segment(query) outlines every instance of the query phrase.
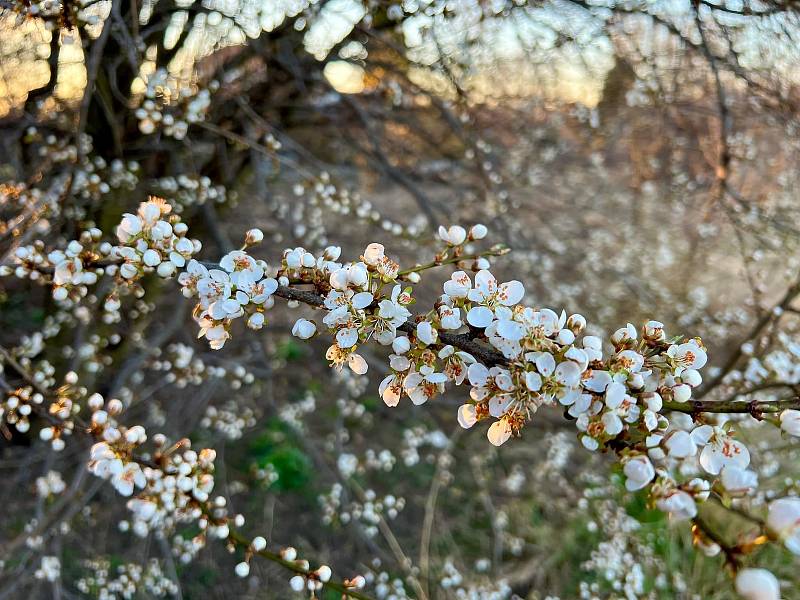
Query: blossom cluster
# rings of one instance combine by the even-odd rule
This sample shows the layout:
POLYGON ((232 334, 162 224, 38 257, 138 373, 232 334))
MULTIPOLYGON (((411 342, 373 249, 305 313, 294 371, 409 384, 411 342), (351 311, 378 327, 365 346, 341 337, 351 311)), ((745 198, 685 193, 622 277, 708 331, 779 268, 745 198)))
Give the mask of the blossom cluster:
POLYGON ((162 177, 151 182, 150 187, 155 195, 168 198, 174 212, 180 214, 194 207, 201 206, 207 203, 234 205, 237 197, 236 192, 227 190, 224 186, 215 184, 208 176, 192 176, 183 174, 176 177, 162 177))
MULTIPOLYGON (((102 157, 92 154, 92 138, 84 134, 76 139, 57 135, 44 128, 30 126, 25 131, 24 141, 37 157, 51 165, 63 165, 68 167, 72 176, 65 179, 55 179, 58 192, 54 197, 44 194, 42 187, 21 185, 12 196, 19 200, 28 200, 40 210, 50 218, 63 214, 69 218, 80 219, 86 218, 86 202, 79 202, 63 205, 59 197, 64 191, 63 186, 68 186, 70 192, 81 200, 95 202, 114 190, 132 191, 140 181, 141 165, 135 160, 126 161, 115 159, 108 161, 102 157)), ((41 221, 37 224, 43 228, 49 225, 50 221, 41 221)))
MULTIPOLYGON (((289 585, 292 590, 299 593, 306 591, 313 597, 331 580, 332 570, 328 565, 323 564, 311 571, 309 560, 298 558, 297 550, 290 546, 281 549, 276 557, 297 573, 289 579, 289 585)), ((267 545, 266 539, 261 536, 257 536, 248 544, 245 560, 237 564, 235 568, 236 575, 243 578, 248 577, 250 573, 250 560, 254 555, 265 552, 267 545)), ((366 580, 363 576, 357 575, 349 579, 345 579, 341 584, 343 595, 347 595, 347 591, 358 591, 365 586, 366 580)))
POLYGON ((253 383, 255 379, 254 375, 241 365, 237 365, 231 368, 216 365, 200 357, 193 347, 182 343, 175 343, 168 346, 163 350, 159 348, 153 350, 153 358, 147 364, 148 369, 163 373, 166 381, 180 389, 184 388, 190 385, 197 386, 211 380, 224 380, 232 389, 237 390, 253 383))
POLYGON ((297 237, 319 245, 324 245, 328 243, 326 223, 331 214, 352 218, 366 225, 378 227, 387 234, 400 238, 418 238, 425 229, 424 217, 420 216, 405 224, 393 219, 376 208, 370 201, 338 184, 329 172, 322 172, 317 176, 294 185, 292 192, 295 198, 306 200, 303 202, 282 203, 277 209, 279 216, 283 216, 288 209, 287 205, 291 207, 297 222, 292 233, 297 237))
MULTIPOLYGON (((701 371, 707 362, 706 348, 699 338, 668 337, 661 322, 650 320, 639 329, 630 324, 614 332, 608 341, 584 333, 587 323, 583 316, 523 305, 525 289, 519 281, 498 282, 483 257, 471 261, 470 272, 457 269, 443 285, 443 292, 430 312, 413 316, 408 307, 416 301, 406 283, 417 283, 424 268, 403 269, 386 255, 384 245, 373 243, 356 262, 339 263, 340 249, 330 247, 320 258, 300 247, 286 250, 271 290, 291 300, 296 297, 277 289, 309 286, 315 296, 308 302, 326 312, 321 321, 334 341, 325 354, 332 366, 348 365, 355 374, 364 375, 368 365, 357 349, 370 340, 392 349, 388 359, 391 372, 380 384, 379 393, 387 406, 396 406, 403 396, 420 405, 443 393, 447 383, 470 385, 469 400, 458 409, 458 421, 465 429, 492 418, 486 437, 497 446, 519 433, 542 406, 559 407, 575 423, 581 443, 588 451, 610 450, 618 455, 628 491, 646 490, 653 504, 676 519, 694 519, 714 487, 733 499, 752 494, 758 486, 758 476, 748 469, 751 456, 732 423, 693 420, 690 408, 694 391, 703 383, 701 371), (681 464, 694 461, 705 475, 685 478, 681 464)), ((485 238, 486 229, 480 225, 468 230, 457 226, 440 229, 439 237, 458 259, 465 244, 485 238)), ((793 551, 800 528, 770 526, 771 533, 793 551)), ((780 416, 780 425, 789 434, 800 432, 800 411, 786 409, 780 416)), ((317 323, 301 317, 291 331, 297 338, 310 339, 318 334, 317 323)), ((331 519, 338 510, 336 487, 325 503, 331 519)), ((242 265, 259 264, 250 255, 242 254, 242 265)), ((713 551, 715 544, 699 533, 699 541, 713 551)), ((227 340, 228 322, 213 322, 212 326, 222 326, 227 340)), ((230 295, 237 289, 231 284, 225 293, 230 295)), ((771 503, 770 514, 780 505, 771 503)))
POLYGON ((209 269, 197 261, 190 261, 185 272, 179 276, 179 282, 183 287, 184 295, 189 296, 195 294, 199 296, 200 302, 195 310, 195 317, 201 325, 200 337, 206 337, 212 349, 221 349, 230 335, 230 327, 235 319, 247 316, 247 326, 253 329, 260 329, 266 322, 265 311, 275 304, 272 295, 279 287, 276 278, 265 276, 267 265, 262 261, 257 261, 245 252, 241 250, 229 252, 220 262, 221 269, 209 269))
MULTIPOLYGON (((169 217, 171 206, 159 198, 152 197, 141 204, 136 214, 125 213, 116 230, 118 245, 103 240, 100 228, 92 227, 82 232, 79 239, 70 241, 63 249, 47 250, 41 241, 18 247, 15 252, 16 267, 0 266, 0 275, 14 274, 18 277, 50 283, 54 299, 60 302, 77 303, 89 293, 89 289, 105 274, 116 275, 119 285, 129 286, 148 273, 155 272, 162 278, 172 277, 200 248, 200 242, 186 237, 187 227, 177 216, 169 217)), ((107 297, 104 308, 111 315, 118 313, 121 304, 116 292, 107 297)))
POLYGON ((119 269, 120 276, 126 280, 134 280, 147 272, 156 271, 159 276, 166 278, 173 276, 177 269, 184 267, 193 254, 199 252, 201 246, 199 241, 187 238, 188 227, 176 216, 170 219, 171 205, 156 197, 151 197, 148 201, 141 204, 136 214, 125 213, 116 233, 120 244, 111 249, 110 257, 122 259, 119 269))
MULTIPOLYGON (((306 283, 327 290, 320 305, 327 312, 321 320, 335 340, 325 355, 333 366, 348 365, 355 374, 365 374, 368 365, 357 349, 369 339, 392 349, 388 362, 392 372, 381 382, 379 391, 386 405, 396 406, 404 395, 421 405, 443 392, 447 382, 470 385, 470 400, 458 409, 458 421, 466 429, 485 419, 495 419, 486 432, 491 443, 499 446, 518 433, 542 406, 560 406, 575 422, 581 442, 588 450, 623 449, 619 453, 630 491, 649 487, 658 507, 678 517, 690 518, 696 515, 696 501, 707 499, 712 483, 699 477, 679 484, 671 473, 672 462, 697 455, 707 475, 720 476, 723 487, 740 494, 756 487, 753 474, 747 471, 749 452, 729 426, 702 424, 682 428, 682 422, 671 423, 664 411, 665 403, 686 404, 702 381, 700 370, 708 362, 705 348, 699 339, 668 338, 661 323, 649 320, 639 331, 631 324, 614 332, 609 341, 613 352, 605 353, 603 339, 583 334, 587 322, 581 315, 523 306, 524 286, 518 281, 499 283, 480 257, 473 262, 474 278, 462 269, 451 274, 433 311, 414 318, 407 307, 414 302, 411 290, 400 281, 418 282, 418 271, 401 272, 399 264, 388 257, 382 244, 369 244, 358 262, 339 263, 340 249, 330 247, 319 258, 302 248, 287 249, 275 278, 263 280, 270 295, 281 286, 306 283), (444 341, 467 330, 485 342, 471 353, 444 341)), ((267 266, 241 250, 223 257, 222 270, 209 270, 193 262, 182 280, 186 292, 200 295, 201 334, 211 335, 212 347, 220 347, 229 334, 230 322, 255 304, 246 290, 263 277, 267 266)), ((486 237, 486 228, 478 225, 469 230, 456 226, 440 229, 439 237, 450 249, 486 237)), ((317 333, 317 324, 301 317, 291 330, 296 337, 307 340, 317 333)))
MULTIPOLYGON (((239 318, 251 329, 262 329, 277 297, 322 311, 322 319, 298 318, 291 329, 293 336, 308 341, 325 330, 332 339, 325 356, 333 368, 349 367, 350 378, 368 373, 366 345, 373 342, 387 350, 389 372, 377 387, 386 406, 395 407, 406 396, 417 406, 444 394, 447 384, 468 385, 468 398, 457 411, 457 422, 466 429, 489 420, 487 438, 497 447, 518 435, 542 407, 556 407, 576 424, 578 439, 587 450, 616 453, 629 492, 644 490, 651 504, 678 520, 696 518, 699 505, 715 492, 733 500, 754 494, 759 478, 749 467, 750 453, 734 423, 698 417, 692 401, 707 361, 706 347, 699 338, 668 337, 661 322, 648 321, 640 329, 630 324, 614 332, 608 340, 586 334, 587 324, 583 316, 525 305, 525 287, 517 280, 498 282, 487 259, 502 252, 475 250, 488 233, 485 226, 440 228, 441 249, 430 263, 403 269, 379 243, 370 243, 356 260, 342 261, 340 247, 330 246, 316 254, 302 247, 287 248, 275 268, 247 251, 265 238, 260 229, 248 230, 243 247, 225 254, 216 267, 192 258, 201 248, 165 201, 150 198, 135 214, 125 214, 116 230, 118 245, 105 242, 99 229, 90 228, 63 249, 46 252, 42 243, 18 247, 16 275, 52 283, 55 300, 79 302, 103 275, 113 276, 116 289, 104 302, 107 314, 119 310, 118 289, 154 271, 166 279, 181 269, 178 281, 185 296, 199 299, 193 314, 212 349, 223 348, 239 318), (430 268, 454 265, 430 311, 411 313, 417 301, 413 288, 430 268), (684 466, 699 466, 701 476, 684 466)), ((64 437, 77 429, 94 437, 88 468, 127 498, 132 517, 121 528, 143 537, 154 531, 174 533, 178 524, 194 523, 201 531, 191 540, 174 541, 175 554, 188 560, 212 537, 240 546, 232 528, 242 526, 243 517, 229 514, 227 499, 214 495, 214 449, 192 450, 187 439, 170 444, 165 435, 148 436, 143 426, 119 424, 125 403, 87 392, 70 372, 57 390, 53 370, 44 360, 36 367, 24 354, 35 356, 45 337, 34 334, 24 345, 20 367, 33 384, 7 393, 0 408, 4 421, 24 433, 33 410, 49 415, 50 423, 38 433, 56 449, 64 448, 64 437), (85 408, 92 414, 87 424, 78 417, 85 408)), ((246 371, 207 365, 187 346, 176 344, 150 358, 146 368, 168 372, 170 382, 179 386, 198 385, 208 378, 230 378, 233 389, 254 380, 246 371)), ((368 490, 358 502, 343 502, 338 484, 321 500, 328 521, 359 521, 372 536, 385 518, 393 519, 404 507, 405 499, 368 490)), ((769 501, 764 535, 800 555, 800 500, 790 497, 769 501)), ((200 424, 234 440, 255 422, 255 414, 224 405, 208 407, 200 424)), ((391 470, 398 460, 390 451, 367 453, 365 461, 342 453, 336 467, 346 479, 361 469, 391 470)), ((327 567, 311 571, 307 562, 295 560, 289 548, 281 559, 296 566, 291 588, 316 592, 331 576, 327 567)), ((786 409, 774 420, 788 435, 800 434, 800 410, 786 409)), ((250 557, 265 552, 265 543, 253 541, 235 572, 248 577, 250 557)), ((752 581, 767 575, 743 569, 736 584, 745 597, 752 581)), ((64 485, 55 475, 37 485, 45 498, 64 485)), ((701 531, 696 534, 697 543, 711 554, 721 549, 701 531)), ((295 411, 314 411, 313 397, 309 406, 298 402, 295 411)), ((418 460, 411 451, 401 456, 406 465, 418 460)), ((509 536, 509 548, 519 547, 509 536)))
POLYGON ((198 452, 191 450, 189 441, 184 439, 170 446, 165 436, 158 434, 152 439, 156 449, 152 458, 142 450, 149 437, 141 425, 126 427, 119 424, 115 418, 123 411, 122 403, 114 398, 106 403, 102 396, 95 393, 88 400, 87 404, 92 411, 91 432, 99 440, 91 447, 89 469, 94 475, 109 480, 120 495, 127 497, 135 496, 127 504, 133 515, 133 531, 142 537, 156 525, 160 530, 171 531, 177 523, 189 520, 199 522, 202 530, 208 530, 214 537, 227 538, 229 531, 224 497, 210 498, 214 485, 214 460, 217 454, 209 448, 198 452))
POLYGON ((88 561, 82 566, 91 573, 77 580, 77 588, 81 593, 94 596, 101 600, 112 600, 116 598, 133 598, 141 591, 152 597, 158 598, 173 597, 178 594, 178 585, 164 573, 157 559, 152 559, 144 566, 133 563, 117 565, 113 568, 109 560, 98 560, 88 561))
POLYGON ((134 113, 138 121, 139 130, 146 136, 160 130, 167 136, 180 140, 186 137, 190 125, 204 120, 210 106, 211 94, 218 89, 218 82, 210 82, 208 86, 197 89, 175 80, 165 68, 159 68, 147 77, 146 86, 141 104, 134 113))
POLYGON ((18 432, 23 433, 27 432, 30 427, 30 422, 29 418, 33 410, 33 405, 41 405, 45 399, 41 393, 37 392, 30 386, 25 387, 8 392, 0 401, 0 420, 14 427, 18 432))
POLYGON ((389 494, 379 499, 373 490, 365 490, 363 502, 355 501, 344 502, 343 494, 344 488, 340 483, 336 483, 331 488, 329 492, 318 497, 318 501, 322 511, 322 522, 327 525, 335 523, 343 526, 355 521, 360 523, 364 529, 365 536, 374 537, 378 534, 378 526, 381 519, 394 520, 405 507, 405 499, 389 494))

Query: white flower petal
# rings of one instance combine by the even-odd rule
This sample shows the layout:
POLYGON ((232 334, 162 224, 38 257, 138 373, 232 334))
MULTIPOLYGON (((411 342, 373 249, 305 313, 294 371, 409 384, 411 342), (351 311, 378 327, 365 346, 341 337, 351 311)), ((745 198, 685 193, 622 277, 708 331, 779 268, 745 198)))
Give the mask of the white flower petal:
POLYGON ((498 296, 500 303, 506 306, 512 306, 518 304, 524 296, 525 291, 522 283, 513 279, 512 281, 504 283, 499 286, 499 294, 498 296))
POLYGON ((490 426, 487 432, 487 439, 495 446, 500 446, 510 438, 512 434, 512 430, 510 425, 504 418, 503 420, 497 421, 490 426))
POLYGON ((486 328, 492 323, 494 316, 492 310, 487 307, 482 306, 478 306, 470 309, 467 314, 467 320, 470 325, 480 328, 486 328))

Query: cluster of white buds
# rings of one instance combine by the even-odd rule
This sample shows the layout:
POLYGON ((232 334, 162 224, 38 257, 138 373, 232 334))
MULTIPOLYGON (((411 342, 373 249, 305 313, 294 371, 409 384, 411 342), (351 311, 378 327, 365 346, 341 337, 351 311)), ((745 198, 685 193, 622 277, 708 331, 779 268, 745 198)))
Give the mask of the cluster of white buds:
POLYGON ((3 209, 7 209, 27 203, 27 208, 49 218, 29 220, 42 233, 50 228, 54 217, 62 215, 71 219, 80 220, 87 218, 86 207, 92 203, 63 203, 63 186, 68 182, 71 195, 84 200, 98 201, 113 190, 133 190, 139 181, 140 164, 135 161, 124 162, 118 159, 109 162, 100 156, 90 155, 92 148, 91 138, 85 134, 80 137, 77 144, 70 136, 58 136, 30 126, 26 131, 24 142, 35 147, 31 150, 48 165, 49 170, 54 165, 62 165, 68 168, 71 179, 66 180, 61 176, 54 177, 50 190, 39 185, 13 184, 0 184, 0 196, 4 201, 3 209))
POLYGON ((85 135, 75 143, 75 140, 64 136, 58 136, 52 133, 46 133, 36 127, 32 126, 26 129, 26 133, 25 142, 29 144, 39 144, 36 151, 40 158, 47 159, 55 163, 73 163, 77 161, 80 153, 78 146, 85 150, 87 155, 92 145, 91 138, 85 135))
POLYGON ((332 214, 345 216, 373 226, 378 226, 385 232, 397 237, 417 237, 424 231, 425 221, 421 216, 416 220, 406 224, 392 220, 361 196, 337 185, 328 172, 322 172, 319 177, 294 185, 293 192, 296 197, 306 197, 310 206, 305 207, 299 224, 294 232, 295 236, 323 244, 327 243, 327 234, 324 223, 332 214))
POLYGON ((30 427, 30 422, 29 418, 33 409, 33 405, 42 405, 44 397, 41 393, 34 391, 32 387, 27 386, 6 393, 5 397, 0 400, 0 420, 12 426, 21 433, 27 432, 30 427))
POLYGON ((469 241, 478 241, 484 239, 488 234, 488 228, 484 225, 478 224, 471 227, 469 231, 458 225, 454 225, 447 228, 441 225, 438 229, 438 234, 439 238, 450 246, 459 246, 469 241))
POLYGON ((55 582, 59 580, 61 576, 61 564, 60 559, 56 556, 42 556, 40 568, 35 571, 34 576, 36 579, 45 580, 51 582, 55 582))
POLYGON ((131 496, 135 490, 145 487, 146 479, 136 453, 137 449, 147 441, 146 429, 139 425, 127 428, 118 424, 114 418, 124 410, 120 400, 112 399, 106 402, 100 394, 92 394, 87 403, 92 412, 91 427, 92 432, 99 441, 92 446, 90 453, 89 470, 98 477, 109 480, 118 492, 124 496, 131 496))
POLYGON ((166 135, 182 141, 185 137, 191 124, 205 120, 211 101, 211 94, 218 89, 219 85, 216 81, 209 82, 206 86, 198 89, 180 82, 170 75, 166 69, 160 68, 148 76, 147 85, 141 106, 134 113, 139 122, 139 129, 143 134, 148 135, 160 130, 166 135))
MULTIPOLYGON (((294 591, 299 592, 304 588, 310 591, 312 594, 322 589, 323 585, 329 581, 333 572, 330 567, 326 565, 322 565, 314 571, 309 573, 304 576, 296 575, 290 579, 289 585, 294 591)), ((307 562, 299 561, 304 564, 304 568, 308 569, 307 562)))
POLYGON ((211 497, 215 483, 214 476, 214 461, 217 453, 212 449, 204 449, 199 452, 190 449, 188 440, 183 440, 169 448, 165 448, 166 440, 161 436, 155 441, 159 448, 157 466, 146 465, 143 469, 144 483, 142 491, 127 503, 133 515, 133 532, 144 538, 150 530, 173 531, 178 523, 192 522, 197 523, 205 536, 220 539, 227 539, 230 533, 229 518, 226 501, 222 496, 211 497))
POLYGON ((83 562, 83 567, 92 573, 77 580, 76 587, 81 593, 103 600, 112 600, 116 598, 133 598, 141 591, 152 597, 161 598, 172 597, 178 594, 178 584, 164 573, 158 559, 150 559, 145 566, 133 563, 117 565, 113 572, 110 562, 106 560, 95 560, 83 562))
POLYGON ((231 368, 210 364, 198 355, 193 347, 182 343, 176 343, 168 345, 166 350, 154 349, 154 358, 147 363, 147 368, 162 373, 166 381, 181 389, 191 385, 196 386, 213 379, 225 381, 233 389, 240 389, 244 386, 252 384, 255 380, 255 376, 241 365, 237 365, 231 368))
POLYGON ((113 160, 109 165, 102 157, 96 156, 82 160, 77 168, 71 185, 73 193, 85 199, 98 200, 113 190, 120 189, 133 190, 138 182, 139 164, 135 161, 124 162, 118 159, 113 160))
POLYGON ((229 440, 236 440, 241 438, 245 430, 254 427, 257 421, 254 411, 248 407, 242 407, 235 401, 229 401, 220 407, 212 406, 207 407, 204 415, 200 422, 200 426, 206 429, 212 430, 220 434, 229 440))
MULTIPOLYGON (((62 385, 56 388, 54 378, 39 377, 39 393, 46 399, 46 414, 51 425, 42 428, 39 432, 39 438, 43 441, 48 442, 54 451, 61 451, 66 447, 64 438, 72 433, 76 426, 75 417, 81 410, 81 400, 86 397, 87 389, 78 385, 78 376, 75 372, 71 371, 65 375, 62 385)), ((36 375, 42 372, 34 370, 32 378, 37 381, 36 375)), ((28 362, 20 361, 24 365, 28 366, 28 362)))
MULTIPOLYGON (((406 506, 405 498, 387 494, 381 498, 373 489, 364 490, 362 501, 351 500, 343 504, 343 486, 337 482, 332 485, 329 493, 318 495, 318 501, 323 513, 322 520, 327 526, 336 523, 345 525, 355 521, 362 523, 365 535, 372 537, 378 534, 378 525, 383 518, 394 520, 406 506)), ((337 462, 337 466, 344 477, 349 477, 355 472, 357 464, 347 464, 356 461, 353 455, 342 454, 337 462)))
POLYGON ((169 198, 175 213, 181 213, 188 208, 195 206, 201 206, 208 202, 219 204, 231 204, 236 197, 235 192, 228 191, 224 186, 214 184, 208 176, 193 176, 182 174, 176 177, 163 177, 152 182, 152 188, 157 195, 169 198))
POLYGON ((279 151, 282 147, 281 142, 271 133, 269 133, 264 136, 263 140, 263 144, 271 151, 275 152, 279 151))
MULTIPOLYGON (((70 306, 89 294, 89 286, 95 285, 103 274, 119 274, 118 283, 130 285, 145 274, 154 271, 164 278, 172 277, 178 268, 184 267, 187 260, 200 249, 200 242, 186 237, 187 228, 177 215, 169 216, 171 206, 159 198, 151 197, 147 202, 141 203, 137 214, 125 214, 116 231, 119 244, 115 246, 102 239, 102 231, 94 226, 82 232, 79 239, 70 241, 63 249, 47 250, 41 241, 16 248, 14 256, 16 264, 14 268, 5 265, 0 268, 0 276, 14 274, 19 277, 51 284, 53 298, 70 306)), ((104 304, 105 322, 113 322, 119 319, 120 300, 116 291, 109 295, 104 304)))
POLYGON ((152 197, 146 202, 141 203, 137 214, 126 213, 116 231, 119 244, 111 250, 111 257, 121 259, 119 274, 124 281, 134 281, 148 272, 156 271, 159 276, 166 278, 172 277, 178 268, 183 268, 192 255, 200 251, 201 246, 199 241, 185 237, 188 230, 187 226, 175 215, 170 219, 171 206, 160 198, 152 197))
MULTIPOLYGON (((205 536, 197 535, 185 538, 180 534, 176 534, 172 540, 172 552, 182 564, 188 564, 192 562, 200 551, 205 548, 206 542, 205 536)), ((130 527, 130 523, 125 523, 125 529, 130 527)))
POLYGON ((265 550, 267 545, 267 542, 265 538, 261 536, 256 536, 249 545, 246 553, 245 560, 239 563, 235 567, 235 571, 236 575, 243 578, 248 576, 250 572, 250 568, 249 561, 253 554, 256 554, 265 550))
POLYGON ((0 267, 0 275, 7 275, 13 272, 16 277, 42 281, 46 281, 45 273, 52 272, 53 298, 59 301, 65 301, 71 296, 76 299, 83 297, 88 293, 88 286, 95 284, 103 270, 93 265, 103 256, 103 249, 107 255, 111 245, 98 243, 103 233, 95 227, 81 233, 80 239, 69 242, 63 250, 47 251, 43 242, 39 241, 29 245, 17 247, 14 254, 16 265, 13 269, 8 266, 0 267))
POLYGON ((66 484, 59 472, 51 470, 43 476, 36 478, 36 485, 37 495, 42 498, 47 498, 51 496, 56 496, 62 493, 66 488, 66 484))
MULTIPOLYGON (((320 591, 331 579, 332 569, 327 565, 322 565, 311 572, 309 562, 304 559, 298 559, 296 549, 292 547, 287 547, 280 550, 279 555, 282 560, 298 573, 290 578, 289 585, 292 590, 299 593, 305 590, 311 593, 312 597, 316 597, 316 592, 320 591)), ((248 559, 250 554, 261 551, 266 545, 264 538, 258 537, 253 540, 248 550, 248 559)), ((249 566, 246 561, 239 563, 236 567, 236 573, 241 577, 246 577, 249 573, 249 566)), ((345 580, 344 587, 351 589, 360 589, 356 587, 358 576, 352 580, 345 580)))

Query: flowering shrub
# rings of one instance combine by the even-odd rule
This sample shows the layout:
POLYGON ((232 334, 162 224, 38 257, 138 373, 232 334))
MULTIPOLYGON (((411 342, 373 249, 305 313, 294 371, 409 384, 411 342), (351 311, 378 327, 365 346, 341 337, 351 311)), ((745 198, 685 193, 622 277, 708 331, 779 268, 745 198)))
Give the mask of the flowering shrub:
MULTIPOLYGON (((661 322, 650 320, 639 329, 630 323, 614 332, 607 341, 583 333, 587 325, 583 316, 523 305, 525 290, 521 281, 497 282, 488 259, 508 253, 502 246, 478 249, 488 232, 485 226, 440 228, 441 247, 431 262, 402 269, 379 243, 370 244, 354 262, 340 262, 341 248, 329 247, 317 256, 301 247, 287 249, 275 268, 247 251, 265 238, 259 229, 248 230, 242 249, 229 252, 214 266, 191 257, 201 249, 165 201, 152 197, 134 213, 125 213, 116 229, 117 246, 104 241, 96 228, 61 249, 22 245, 14 254, 16 266, 4 272, 48 285, 56 302, 80 301, 104 276, 110 278, 113 290, 104 302, 107 323, 120 309, 119 292, 127 292, 148 273, 177 278, 184 296, 198 299, 193 315, 212 350, 224 348, 238 318, 251 329, 263 329, 278 297, 322 310, 322 325, 333 341, 325 355, 331 367, 365 375, 369 366, 360 349, 372 343, 387 348, 389 373, 378 386, 385 405, 396 408, 405 396, 418 406, 443 395, 447 384, 470 386, 456 416, 460 426, 467 429, 488 420, 487 440, 497 447, 520 435, 542 407, 559 408, 576 426, 580 442, 588 451, 610 451, 618 457, 628 491, 646 490, 650 503, 676 520, 693 520, 695 541, 712 553, 724 550, 730 565, 769 540, 781 544, 800 555, 800 500, 788 497, 772 500, 759 529, 734 548, 724 546, 698 516, 698 504, 710 501, 712 490, 727 507, 732 499, 752 495, 758 487, 758 476, 748 469, 751 454, 731 423, 707 421, 708 414, 740 412, 773 423, 791 435, 797 435, 800 404, 797 400, 774 402, 716 402, 691 399, 707 360, 706 348, 699 338, 668 337, 661 322), (435 269, 448 266, 456 269, 442 284, 442 293, 429 311, 412 314, 408 307, 418 303, 412 290, 435 269), (697 456, 704 475, 684 477, 680 466, 697 456)), ((215 496, 215 450, 192 450, 188 438, 172 442, 162 434, 149 435, 141 425, 123 425, 124 404, 78 386, 78 376, 71 371, 57 390, 4 351, 5 362, 29 385, 7 393, 0 416, 20 432, 27 432, 33 412, 47 417, 53 423, 39 430, 39 437, 58 451, 64 450, 67 435, 79 432, 95 439, 87 458, 90 472, 110 482, 131 510, 130 528, 137 536, 174 532, 180 523, 194 523, 202 533, 194 541, 196 552, 210 537, 244 549, 244 560, 235 567, 236 575, 248 577, 252 556, 263 553, 297 573, 289 582, 293 590, 316 590, 327 584, 357 599, 365 580, 359 576, 333 585, 328 565, 311 571, 307 561, 297 561, 294 549, 268 554, 263 536, 249 542, 236 532, 245 518, 229 514, 225 496, 215 496)), ((778 589, 773 575, 762 569, 741 569, 735 587, 745 597, 753 596, 753 589, 778 589)), ((320 335, 317 322, 301 317, 292 328, 292 335, 305 341, 320 335)), ((42 481, 43 496, 59 490, 57 473, 52 484, 42 481)), ((397 500, 383 500, 394 512, 397 500)))
POLYGON ((796 465, 800 419, 800 331, 797 187, 796 8, 786 3, 698 4, 665 8, 656 4, 360 2, 0 1, 0 398, 0 492, 7 515, 0 537, 0 597, 203 597, 207 595, 375 599, 625 598, 730 597, 763 600, 791 597, 800 547, 800 477, 796 465))

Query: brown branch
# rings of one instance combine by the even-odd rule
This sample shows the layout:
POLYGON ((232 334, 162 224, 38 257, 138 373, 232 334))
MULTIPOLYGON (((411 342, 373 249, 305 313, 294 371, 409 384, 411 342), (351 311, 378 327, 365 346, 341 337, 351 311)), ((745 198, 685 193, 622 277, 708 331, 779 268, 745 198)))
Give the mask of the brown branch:
MULTIPOLYGON (((300 575, 314 577, 314 571, 305 568, 298 562, 286 560, 278 554, 265 550, 252 553, 260 556, 278 564, 300 575)), ((342 594, 342 598, 352 598, 358 600, 373 600, 371 597, 357 591, 341 582, 331 580, 324 583, 323 586, 342 594)), ((243 535, 236 531, 232 530, 228 539, 235 545, 247 548, 250 548, 250 543, 243 535)))
POLYGON ((716 97, 719 113, 720 129, 719 133, 720 155, 715 175, 718 181, 719 195, 721 199, 728 185, 731 159, 731 154, 728 139, 732 126, 732 119, 716 58, 713 53, 707 38, 704 25, 697 8, 695 8, 695 23, 700 35, 702 53, 705 57, 713 73, 716 90, 716 97))
POLYGON ((673 402, 663 402, 663 409, 689 414, 710 413, 732 414, 737 413, 742 414, 747 413, 759 420, 763 418, 764 413, 775 414, 787 409, 800 410, 800 397, 773 401, 759 401, 755 400, 747 402, 735 401, 714 401, 692 400, 685 403, 673 402))
MULTIPOLYGON (((468 334, 457 334, 439 331, 438 338, 442 345, 451 345, 472 355, 480 361, 489 366, 504 364, 509 364, 506 358, 500 353, 477 341, 468 334)), ((289 300, 301 302, 316 307, 324 307, 324 298, 314 292, 301 290, 287 286, 279 285, 273 295, 289 300)), ((413 334, 415 331, 414 322, 408 321, 398 328, 402 332, 413 334)), ((414 320, 421 321, 424 317, 418 316, 414 320)))
MULTIPOLYGON (((747 413, 761 420, 763 413, 777 413, 787 409, 800 409, 800 397, 773 401, 752 401, 748 402, 726 401, 708 401, 696 400, 685 403, 671 402, 664 402, 664 409, 690 414, 709 413, 747 413)), ((506 365, 510 362, 501 354, 467 334, 457 334, 439 331, 437 339, 444 344, 448 344, 471 354, 479 361, 489 366, 506 365)), ((289 300, 297 301, 316 307, 324 307, 324 298, 314 292, 301 290, 292 287, 279 285, 274 295, 289 300)), ((415 325, 410 321, 403 324, 398 330, 414 334, 415 325)), ((417 321, 423 317, 415 317, 417 321)))

